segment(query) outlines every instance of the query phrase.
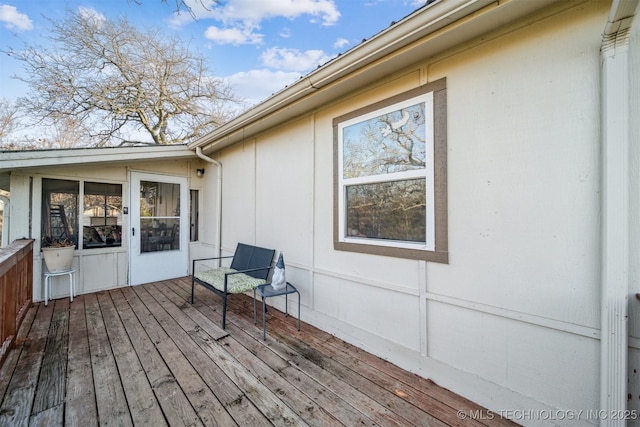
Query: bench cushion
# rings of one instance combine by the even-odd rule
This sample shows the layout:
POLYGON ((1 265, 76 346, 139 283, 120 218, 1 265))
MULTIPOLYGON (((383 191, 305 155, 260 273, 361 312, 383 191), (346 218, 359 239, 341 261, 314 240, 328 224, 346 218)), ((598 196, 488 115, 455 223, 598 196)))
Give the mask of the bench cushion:
MULTIPOLYGON (((265 284, 266 280, 253 277, 243 273, 236 274, 228 275, 227 286, 227 293, 241 293, 249 291, 260 285, 265 284)), ((234 272, 237 270, 226 267, 221 267, 199 272, 194 274, 194 277, 199 280, 207 283, 224 293, 224 281, 225 273, 234 272)))

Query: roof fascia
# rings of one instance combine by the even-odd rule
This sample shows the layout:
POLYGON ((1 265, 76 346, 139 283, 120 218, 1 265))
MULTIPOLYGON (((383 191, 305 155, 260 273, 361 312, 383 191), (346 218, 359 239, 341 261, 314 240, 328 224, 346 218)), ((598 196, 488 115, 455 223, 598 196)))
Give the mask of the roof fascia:
POLYGON ((154 160, 188 158, 195 158, 195 154, 184 145, 177 146, 164 146, 105 148, 73 149, 22 151, 3 152, 0 159, 0 172, 19 169, 50 166, 92 164, 123 162, 145 160, 154 160))
POLYGON ((212 153, 297 117, 375 81, 391 69, 380 60, 393 54, 396 68, 416 62, 416 55, 410 51, 417 41, 424 45, 420 49, 421 57, 439 52, 512 20, 549 5, 553 0, 447 0, 433 3, 420 9, 366 41, 324 65, 276 94, 213 131, 187 145, 191 150, 200 147, 207 153, 212 153), (370 69, 378 62, 377 71, 370 69))

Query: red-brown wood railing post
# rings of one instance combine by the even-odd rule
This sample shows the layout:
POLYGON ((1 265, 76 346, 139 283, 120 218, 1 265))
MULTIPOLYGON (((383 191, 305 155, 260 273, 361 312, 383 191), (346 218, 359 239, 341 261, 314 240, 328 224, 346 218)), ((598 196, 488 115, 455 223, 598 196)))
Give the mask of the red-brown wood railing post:
POLYGON ((32 302, 33 282, 33 240, 17 240, 7 247, 0 249, 0 366, 14 343, 17 332, 32 302))

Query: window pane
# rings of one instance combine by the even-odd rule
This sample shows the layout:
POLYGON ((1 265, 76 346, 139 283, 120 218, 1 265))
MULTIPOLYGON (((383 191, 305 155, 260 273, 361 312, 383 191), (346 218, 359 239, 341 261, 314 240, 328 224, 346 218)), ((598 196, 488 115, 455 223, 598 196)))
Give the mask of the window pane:
POLYGON ((346 191, 347 219, 346 224, 345 237, 358 238, 368 238, 416 242, 425 242, 426 230, 426 179, 409 180, 347 186, 346 191))
POLYGON ((180 238, 179 237, 179 218, 162 218, 162 219, 147 217, 149 218, 141 218, 141 227, 142 231, 141 244, 141 253, 160 251, 166 251, 179 249, 180 238))
POLYGON ((42 179, 42 227, 41 231, 42 239, 42 247, 50 246, 52 242, 59 240, 72 240, 77 246, 78 238, 78 212, 79 182, 75 181, 48 179, 42 179))
POLYGON ((199 216, 199 190, 190 190, 190 222, 191 226, 190 235, 190 241, 198 241, 199 237, 198 236, 199 232, 198 228, 199 216))
POLYGON ((141 245, 141 252, 180 250, 180 185, 169 183, 141 181, 140 188, 141 245))
POLYGON ((86 182, 84 186, 83 229, 83 248, 91 248, 121 246, 122 240, 121 234, 122 224, 122 185, 118 184, 98 183, 86 182))
POLYGON ((343 128, 343 178, 354 178, 401 172, 425 168, 426 148, 425 104, 422 102, 406 108, 402 108, 343 128))

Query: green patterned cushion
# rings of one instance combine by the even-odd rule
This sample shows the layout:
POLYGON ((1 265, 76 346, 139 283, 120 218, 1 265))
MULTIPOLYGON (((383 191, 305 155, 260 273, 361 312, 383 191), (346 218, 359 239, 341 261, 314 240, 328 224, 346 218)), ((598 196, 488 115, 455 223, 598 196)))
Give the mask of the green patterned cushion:
MULTIPOLYGON (((242 293, 252 290, 259 285, 265 284, 266 280, 255 278, 243 273, 236 274, 228 275, 227 286, 227 293, 242 293)), ((220 291, 224 291, 224 281, 225 273, 234 272, 237 270, 226 267, 221 267, 213 269, 199 272, 194 275, 194 277, 213 286, 220 291)))

